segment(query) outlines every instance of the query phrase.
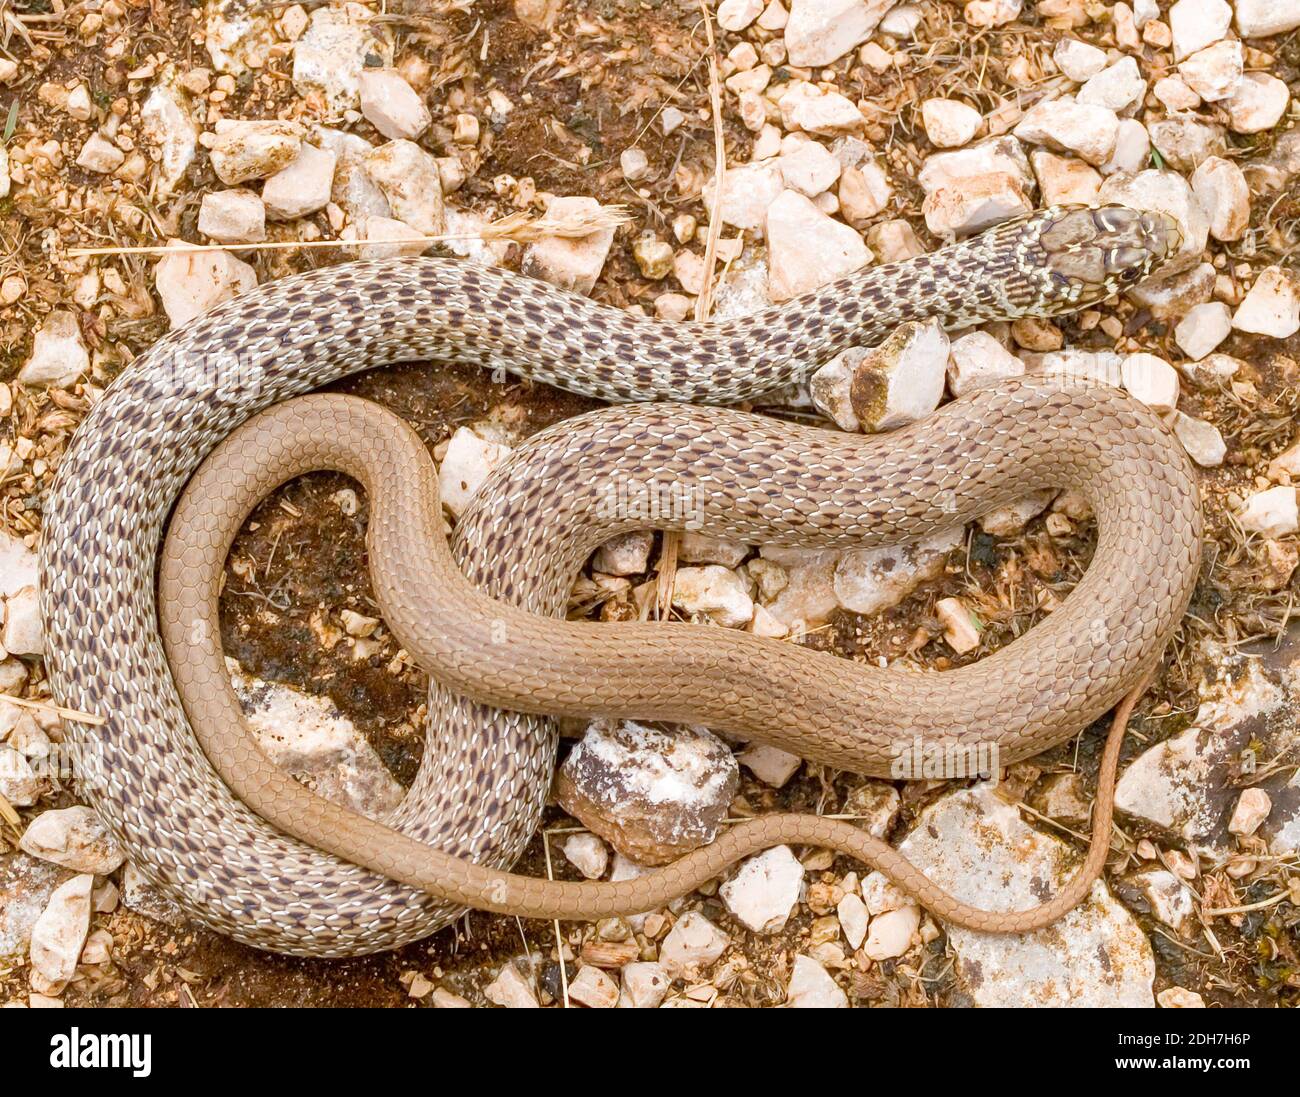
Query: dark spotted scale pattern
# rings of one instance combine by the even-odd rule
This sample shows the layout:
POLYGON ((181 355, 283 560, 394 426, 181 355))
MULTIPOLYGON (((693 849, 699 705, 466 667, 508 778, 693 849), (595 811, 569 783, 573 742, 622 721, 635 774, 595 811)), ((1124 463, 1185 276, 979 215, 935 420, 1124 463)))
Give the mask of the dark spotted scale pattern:
MULTIPOLYGON (((499 874, 456 855, 501 865, 513 860, 537 820, 555 742, 549 722, 488 706, 690 719, 758 734, 803 754, 875 772, 890 735, 995 736, 1013 758, 1060 740, 1107 708, 1157 653, 1181 614, 1195 569, 1199 515, 1187 463, 1155 418, 1117 394, 1027 384, 958 404, 925 426, 880 440, 852 439, 726 412, 663 406, 598 413, 529 440, 461 522, 455 557, 494 594, 553 615, 584 551, 625 524, 583 529, 577 518, 604 477, 655 476, 692 486, 707 503, 707 531, 744 540, 847 544, 911 537, 1039 486, 1077 484, 1095 497, 1103 532, 1095 563, 1066 607, 1035 631, 1030 653, 1021 645, 944 679, 876 671, 736 635, 715 653, 681 628, 551 634, 557 623, 466 596, 449 618, 406 621, 399 606, 411 588, 438 586, 412 568, 385 608, 395 629, 429 633, 438 678, 481 699, 470 704, 434 688, 429 740, 448 743, 442 770, 428 766, 392 822, 417 839, 447 843, 442 853, 410 839, 366 869, 290 838, 232 795, 194 740, 165 659, 155 617, 154 564, 163 524, 184 483, 218 443, 257 411, 359 369, 409 358, 446 358, 505 369, 613 400, 737 401, 781 385, 851 345, 878 340, 902 319, 939 316, 952 324, 1080 308, 1151 268, 1176 247, 1176 230, 1151 216, 1112 208, 1047 212, 907 264, 869 271, 736 324, 668 326, 623 314, 517 276, 433 260, 384 261, 333 268, 261 287, 158 341, 90 412, 63 460, 49 501, 42 552, 42 584, 52 686, 61 703, 105 716, 106 725, 71 729, 83 753, 83 791, 148 878, 168 889, 196 919, 254 945, 307 955, 342 955, 398 946, 447 922, 448 903, 563 917, 650 908, 741 848, 760 848, 774 825, 762 822, 633 888, 594 884, 585 890, 499 874), (1085 250, 1131 248, 1147 246, 1103 284, 1074 276, 1097 265, 1085 250), (697 678, 668 678, 687 650, 697 678), (776 673, 764 661, 777 651, 799 665, 776 673), (931 505, 938 492, 959 500, 959 512, 931 505), (430 812, 453 799, 451 825, 430 812), (492 639, 503 613, 508 643, 492 639)), ((800 820, 784 839, 865 850, 822 820, 800 820)), ((248 465, 272 461, 280 435, 262 436, 248 465)), ((396 467, 372 485, 381 494, 412 483, 396 467)))

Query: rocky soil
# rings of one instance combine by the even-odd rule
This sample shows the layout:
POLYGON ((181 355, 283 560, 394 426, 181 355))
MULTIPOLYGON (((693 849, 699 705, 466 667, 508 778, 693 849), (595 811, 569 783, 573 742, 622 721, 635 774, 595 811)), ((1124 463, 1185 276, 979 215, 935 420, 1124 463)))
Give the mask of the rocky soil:
MULTIPOLYGON (((111 1005, 658 1006, 1295 1005, 1300 994, 1300 634, 1293 634, 1300 549, 1300 269, 1300 10, 1292 0, 924 0, 726 0, 712 9, 684 1, 266 4, 243 0, 0 0, 0 599, 0 1003, 10 1006, 111 1005), (140 875, 84 805, 62 760, 65 723, 49 702, 35 560, 44 496, 73 429, 115 376, 162 334, 259 283, 361 255, 437 253, 523 270, 606 303, 664 319, 744 315, 870 265, 906 258, 1048 204, 1117 202, 1175 216, 1185 244, 1162 278, 1072 317, 953 332, 909 324, 878 350, 849 353, 761 407, 774 415, 876 432, 922 419, 949 398, 1010 376, 1053 371, 1123 387, 1162 414, 1199 468, 1207 521, 1204 570, 1187 620, 1126 738, 1110 862, 1088 901, 1053 927, 1021 938, 991 938, 943 925, 851 861, 814 849, 773 848, 665 909, 591 925, 526 922, 476 913, 401 951, 347 961, 306 961, 263 954, 198 929, 140 875)), ((568 879, 624 879, 706 841, 738 818, 781 809, 840 816, 889 839, 956 895, 991 907, 1031 906, 1060 885, 1081 858, 1104 727, 993 777, 889 782, 833 771, 760 743, 730 744, 707 731, 599 722, 568 726, 547 819, 518 869, 568 879)), ((887 550, 808 552, 645 532, 602 546, 575 582, 570 614, 614 621, 669 616, 886 664, 952 668, 1012 641, 1058 605, 1089 561, 1095 538, 1087 504, 1069 493, 1032 498, 946 536, 887 550)), ((365 496, 344 478, 321 473, 286 486, 254 513, 228 561, 222 636, 253 727, 275 760, 322 794, 377 816, 397 804, 420 763, 425 679, 381 622, 364 565, 365 496)), ((435 455, 451 520, 515 444, 594 403, 553 389, 435 362, 366 372, 335 387, 387 404, 414 424, 435 455)))

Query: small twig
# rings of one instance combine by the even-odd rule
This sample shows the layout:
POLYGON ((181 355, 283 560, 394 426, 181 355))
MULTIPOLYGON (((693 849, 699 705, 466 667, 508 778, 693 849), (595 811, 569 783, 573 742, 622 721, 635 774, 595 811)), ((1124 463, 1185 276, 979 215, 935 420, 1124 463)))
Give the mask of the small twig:
POLYGON ((185 251, 236 251, 240 252, 391 245, 424 244, 467 239, 495 240, 508 239, 521 243, 533 242, 544 237, 579 238, 629 223, 631 219, 623 205, 608 205, 592 210, 580 210, 568 216, 531 218, 522 213, 510 214, 476 231, 404 237, 313 240, 228 244, 196 244, 181 242, 165 245, 70 248, 67 253, 69 257, 112 255, 167 255, 185 251))
POLYGON ((722 224, 722 204, 726 166, 725 146, 721 113, 721 95, 712 18, 706 0, 700 0, 709 49, 708 61, 711 109, 714 137, 715 166, 714 193, 706 240, 701 291, 696 302, 694 313, 697 322, 707 320, 711 310, 713 291, 713 277, 716 259, 716 250, 722 224))
POLYGON ((89 724, 93 726, 101 726, 107 723, 106 717, 83 712, 58 705, 52 702, 28 699, 6 694, 0 694, 0 702, 7 702, 17 706, 34 710, 51 712, 64 719, 89 724))
POLYGON ((664 530, 656 591, 656 612, 658 620, 666 620, 670 614, 677 567, 678 550, 680 545, 680 533, 674 530, 664 530))
POLYGON ((1203 908, 1204 917, 1211 918, 1220 916, 1245 913, 1268 908, 1291 898, 1292 893, 1288 891, 1282 891, 1264 900, 1250 904, 1231 907, 1215 908, 1203 908))
MULTIPOLYGON (((560 919, 555 919, 553 923, 557 947, 557 953, 560 972, 563 1008, 570 1008, 569 987, 564 953, 565 943, 562 935, 560 919)), ((554 875, 548 833, 543 831, 543 847, 548 880, 554 881, 554 875)))

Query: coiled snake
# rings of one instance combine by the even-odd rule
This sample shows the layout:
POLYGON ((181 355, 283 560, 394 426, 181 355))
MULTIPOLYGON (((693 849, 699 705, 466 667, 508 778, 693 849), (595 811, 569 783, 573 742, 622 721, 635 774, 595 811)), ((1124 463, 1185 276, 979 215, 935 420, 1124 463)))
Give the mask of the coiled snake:
POLYGON ((1031 928, 1060 915, 1080 894, 1025 914, 977 911, 945 895, 890 848, 849 824, 810 816, 768 816, 728 829, 715 844, 635 881, 577 884, 503 873, 532 834, 545 799, 556 740, 551 714, 599 714, 703 723, 864 773, 888 774, 899 743, 997 743, 1006 762, 1041 752, 1104 713, 1154 666, 1185 608, 1197 572, 1201 515, 1187 459, 1154 415, 1116 390, 1044 377, 982 391, 895 435, 851 436, 714 408, 649 403, 598 411, 531 437, 473 501, 448 549, 426 449, 409 427, 352 399, 317 396, 256 412, 352 372, 399 359, 447 359, 496 367, 616 401, 734 402, 779 387, 849 346, 877 342, 901 321, 937 315, 950 325, 1076 310, 1147 274, 1180 244, 1170 218, 1105 207, 1050 210, 903 264, 874 268, 742 321, 670 327, 504 272, 430 259, 355 263, 278 281, 244 295, 161 339, 112 385, 75 434, 47 503, 41 569, 51 682, 60 703, 104 716, 106 725, 69 727, 81 754, 81 788, 141 870, 202 923, 264 949, 331 957, 395 947, 445 925, 464 905, 539 917, 588 918, 652 909, 720 872, 740 855, 781 842, 833 847, 875 864, 943 916, 995 932, 1031 928), (670 624, 599 625, 559 620, 576 571, 596 543, 646 522, 607 509, 611 491, 651 480, 690 492, 692 528, 746 542, 833 546, 889 543, 947 528, 1043 487, 1079 487, 1096 508, 1100 537, 1093 563, 1066 603, 1026 637, 973 665, 941 674, 877 668, 738 633, 670 624), (282 774, 249 743, 221 661, 215 618, 221 563, 235 530, 259 497, 277 482, 321 466, 353 474, 368 488, 375 590, 390 628, 432 674, 425 763, 394 817, 375 823, 323 801, 282 774), (160 609, 172 670, 160 640, 153 588, 163 523, 186 482, 222 442, 178 504, 160 576, 160 609))

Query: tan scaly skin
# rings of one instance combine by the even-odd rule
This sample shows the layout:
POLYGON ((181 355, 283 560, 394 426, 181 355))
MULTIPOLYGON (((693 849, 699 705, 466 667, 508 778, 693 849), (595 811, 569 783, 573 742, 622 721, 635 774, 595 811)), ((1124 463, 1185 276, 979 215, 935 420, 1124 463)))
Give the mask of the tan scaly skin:
MULTIPOLYGON (((942 890, 891 846, 849 823, 810 815, 769 815, 733 826, 712 844, 650 873, 621 883, 558 883, 480 867, 436 850, 311 792, 275 765, 245 726, 221 651, 218 603, 228 548, 254 506, 290 478, 327 467, 360 480, 373 502, 367 537, 375 593, 403 648, 443 684, 512 708, 577 715, 598 712, 635 718, 694 719, 743 735, 763 738, 869 773, 888 776, 897 747, 909 745, 927 701, 902 687, 884 725, 899 724, 890 739, 842 722, 846 699, 866 710, 882 702, 869 668, 739 633, 668 624, 589 625, 535 617, 490 599, 461 575, 443 534, 436 473, 420 438, 403 421, 378 406, 352 397, 315 395, 280 404, 241 427, 202 465, 177 504, 162 556, 159 587, 163 641, 193 731, 221 777, 247 806, 289 835, 452 903, 532 918, 596 919, 651 910, 705 883, 745 855, 783 843, 833 848, 885 873, 900 889, 948 922, 987 932, 1023 932, 1050 924, 1081 901, 1104 866, 1109 844, 1115 774, 1127 719, 1143 686, 1134 687, 1117 710, 1103 756, 1090 852, 1070 883, 1047 903, 1019 912, 978 909, 942 890), (776 696, 762 684, 793 682, 796 696, 776 696), (791 727, 782 735, 774 718, 788 702, 791 727), (732 700, 739 682, 755 690, 747 705, 732 700), (510 663, 504 680, 487 667, 493 659, 510 663)), ((1155 569, 1134 593, 1173 606, 1186 595, 1185 567, 1195 563, 1192 512, 1184 508, 1157 543, 1146 527, 1121 530, 1136 539, 1137 564, 1155 569), (1156 547, 1170 551, 1165 563, 1145 558, 1156 547)), ((563 433, 605 446, 636 420, 690 431, 700 409, 653 405, 591 414, 563 433)), ((1120 689, 1153 653, 1141 647, 1131 669, 1105 649, 1087 671, 1107 690, 1120 689)), ((1050 745, 1041 727, 1017 737, 1014 711, 1001 730, 983 729, 1014 760, 1050 745)), ((971 677, 958 672, 930 678, 978 728, 977 708, 961 696, 971 677)), ((1016 680, 1045 627, 1003 652, 998 675, 1016 680)), ((713 432, 737 442, 752 441, 771 422, 734 414, 713 432)), ((1071 599, 1054 620, 1104 619, 1111 607, 1071 599)), ((1182 611, 1133 615, 1131 623, 1151 625, 1160 639, 1182 611)), ((1076 717, 1083 696, 1060 688, 1041 699, 1076 717)), ((957 403, 932 423, 935 431, 959 425, 978 409, 957 403)), ((1084 413, 1105 393, 1096 389, 1060 405, 1084 413)), ((892 451, 905 468, 911 439, 895 436, 892 451)), ((785 444, 797 452, 818 431, 792 432, 785 444)), ((931 734, 928 743, 973 742, 970 729, 955 737, 931 734)), ((1105 552, 1093 580, 1116 570, 1117 560, 1105 552)), ((529 490, 528 481, 511 485, 516 502, 529 490)), ((534 442, 532 464, 547 463, 534 442)), ((836 486, 821 482, 814 495, 836 486)))

